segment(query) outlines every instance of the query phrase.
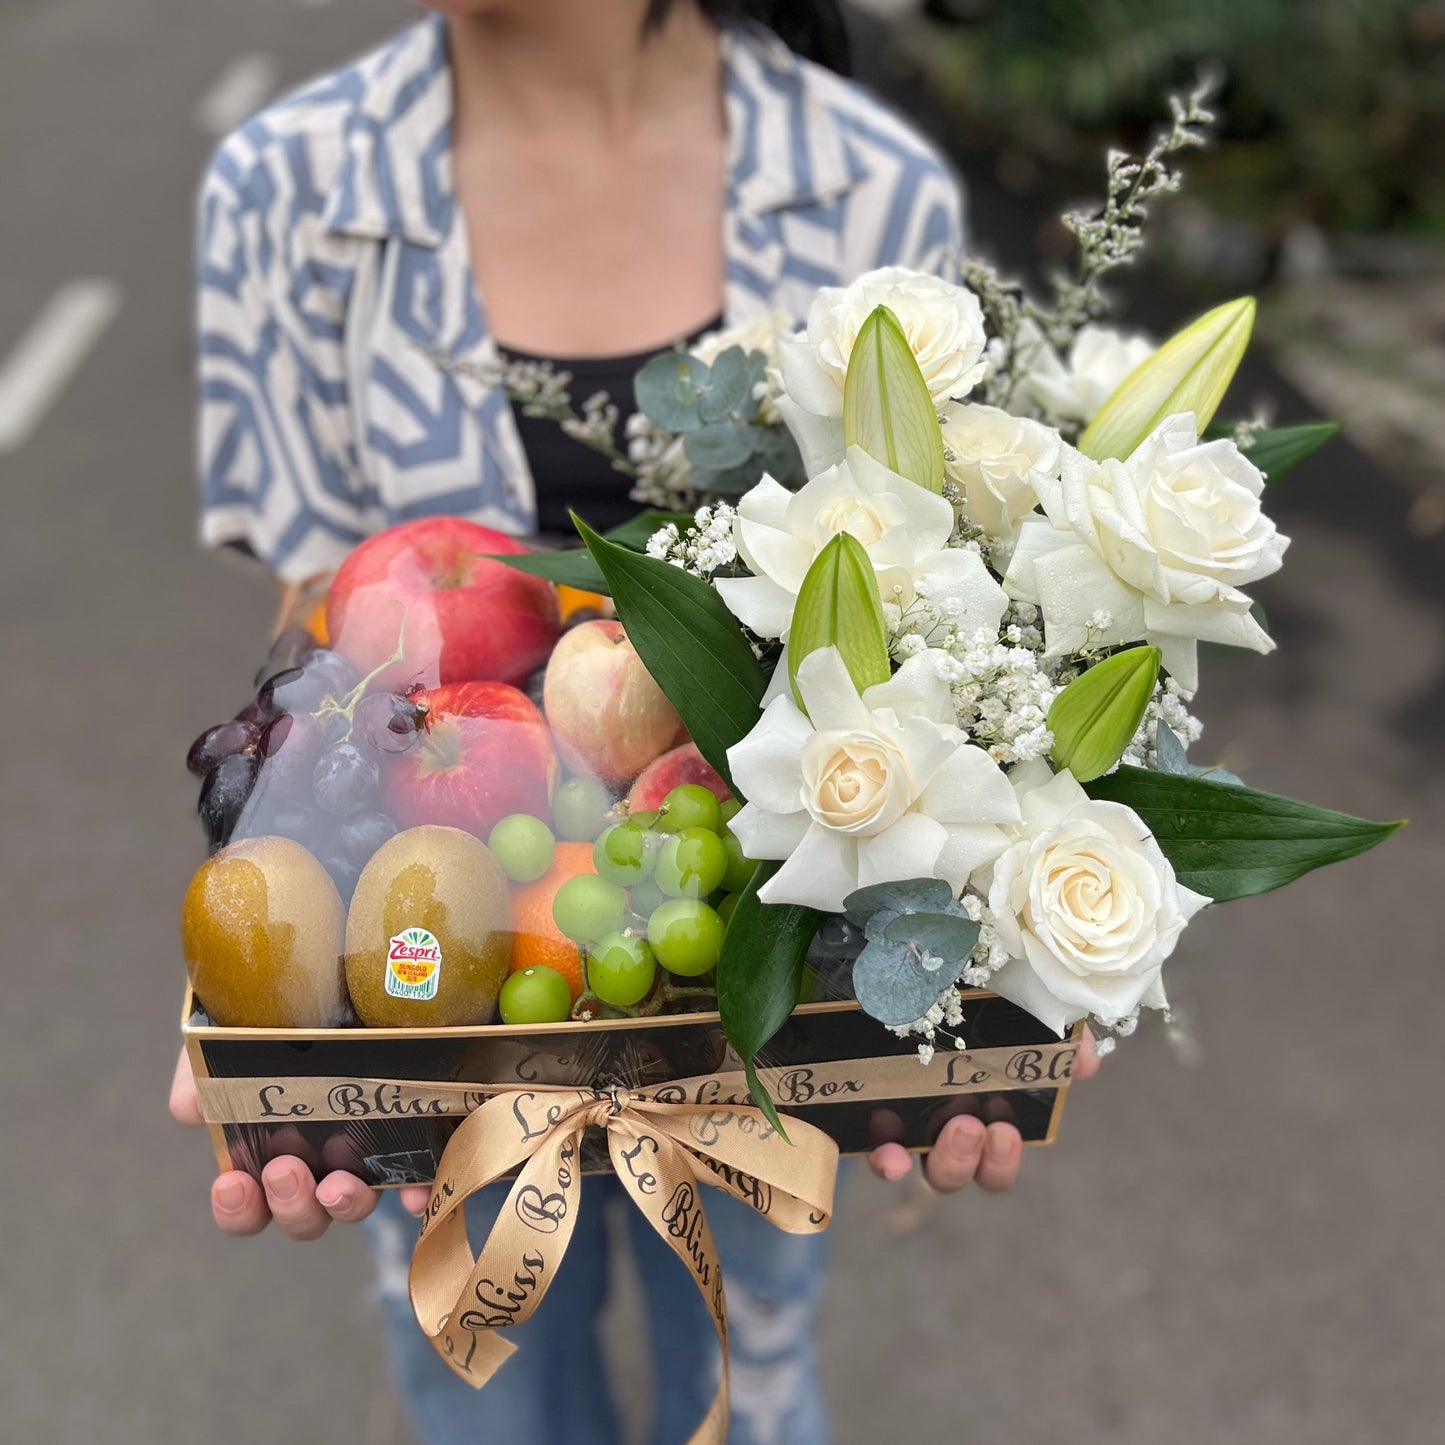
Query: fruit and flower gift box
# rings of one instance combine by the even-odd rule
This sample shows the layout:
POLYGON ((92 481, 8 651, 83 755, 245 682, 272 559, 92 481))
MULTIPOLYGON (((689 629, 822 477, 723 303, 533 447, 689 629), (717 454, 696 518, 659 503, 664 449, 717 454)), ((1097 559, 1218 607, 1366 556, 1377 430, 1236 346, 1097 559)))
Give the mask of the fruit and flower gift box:
MULTIPOLYGON (((505 1326, 527 1317, 566 1245, 583 1172, 608 1167, 693 1273, 725 1336, 720 1279, 697 1184, 726 1190, 793 1232, 826 1227, 837 1155, 894 1140, 919 1151, 958 1110, 1015 1121, 1026 1139, 1049 1140, 1086 1023, 1105 1051, 1168 1001, 1164 976, 1192 919, 1208 906, 1267 891, 1380 843, 1393 828, 1250 787, 1224 768, 1193 763, 1201 647, 1274 650, 1252 590, 1282 566, 1287 546, 1265 507, 1269 489, 1334 429, 1215 421, 1253 329, 1249 297, 1218 306, 1159 345, 1100 324, 1103 275, 1135 252, 1148 200, 1177 183, 1170 156, 1199 142, 1211 118, 1199 94, 1175 100, 1173 125, 1142 158, 1112 153, 1103 211, 1069 218, 1081 259, 1047 306, 975 262, 955 281, 891 267, 819 293, 801 331, 759 324, 653 360, 638 375, 627 453, 597 430, 612 413, 596 398, 570 416, 562 378, 491 376, 626 467, 652 511, 604 536, 577 519, 581 547, 537 553, 467 520, 416 520, 364 541, 337 571, 312 628, 285 627, 244 711, 199 737, 190 756, 212 852, 185 894, 186 1040, 222 1161, 253 1171, 282 1151, 380 1183, 433 1182, 411 1275, 418 1322, 456 1373, 481 1384, 506 1356, 505 1326), (493 1235, 474 1259, 460 1207, 470 1192, 516 1175, 493 1235)), ((696 1440, 722 1440, 723 1393, 696 1440)))
MULTIPOLYGON (((445 517, 400 526, 358 547, 324 592, 294 595, 247 707, 197 738, 190 757, 212 853, 186 892, 182 932, 191 981, 182 1025, 222 1167, 258 1173, 276 1153, 298 1153, 322 1170, 343 1168, 378 1186, 431 1182, 456 1124, 491 1092, 529 1087, 658 1090, 666 1101, 745 1102, 751 1065, 729 1040, 717 1009, 717 973, 733 911, 757 869, 728 825, 742 804, 704 757, 602 598, 519 571, 496 558, 523 553, 511 539, 471 522, 445 517)), ((881 1028, 851 998, 849 970, 863 933, 841 916, 814 934, 793 989, 797 1006, 756 1058, 772 1097, 852 1153, 892 1140, 922 1150, 959 1109, 1015 1120, 1028 1140, 1052 1138, 1073 1051, 1019 1007, 974 989, 965 1002, 972 1047, 920 1067, 916 1041, 881 1028)), ((583 1139, 582 1171, 611 1167, 597 1137, 583 1139)))

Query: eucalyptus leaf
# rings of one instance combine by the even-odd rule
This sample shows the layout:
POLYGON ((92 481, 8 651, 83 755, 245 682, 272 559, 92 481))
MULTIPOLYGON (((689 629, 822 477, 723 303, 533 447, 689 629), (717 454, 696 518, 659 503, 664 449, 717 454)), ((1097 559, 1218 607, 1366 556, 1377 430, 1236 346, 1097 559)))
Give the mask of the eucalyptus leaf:
POLYGON ((1233 773, 1218 766, 1208 767, 1192 765, 1188 761, 1184 746, 1170 727, 1160 719, 1156 729, 1156 749, 1158 757, 1158 770, 1167 774, 1203 778, 1232 786, 1244 786, 1243 780, 1233 773))
POLYGON ((796 441, 785 426, 759 426, 754 428, 754 463, 757 469, 757 480, 765 473, 786 487, 800 485, 804 481, 802 460, 796 441))
POLYGON ((685 453, 690 463, 695 467, 720 470, 739 466, 748 461, 753 450, 751 433, 753 429, 748 424, 729 420, 708 422, 684 435, 683 444, 685 453))
POLYGON ((698 493, 719 498, 728 498, 740 496, 756 485, 761 475, 761 470, 751 458, 741 465, 717 471, 694 467, 690 476, 691 483, 698 493))
POLYGON ((1192 771, 1183 745, 1171 728, 1161 720, 1156 726, 1156 749, 1158 757, 1158 770, 1171 775, 1188 776, 1192 771))
POLYGON ((906 1025, 922 1017, 954 979, 942 968, 926 968, 921 964, 919 950, 912 944, 881 937, 869 941, 853 964, 853 989, 859 1005, 874 1018, 891 1027, 906 1025))
POLYGON ((902 328, 893 312, 880 304, 861 325, 850 354, 844 383, 843 422, 845 445, 857 445, 881 463, 932 492, 942 494, 944 475, 944 453, 941 428, 928 387, 902 328))
POLYGON ((1379 844, 1402 824, 1398 822, 1377 823, 1246 787, 1125 766, 1086 785, 1090 796, 1127 805, 1142 817, 1183 884, 1219 902, 1260 893, 1282 886, 1318 867, 1358 855, 1379 844))
POLYGON ((637 404, 640 410, 658 426, 667 431, 677 433, 687 432, 701 425, 699 402, 710 381, 710 368, 697 358, 681 352, 663 352, 649 360, 637 374, 634 385, 637 404))
POLYGON ((844 900, 844 912, 848 920, 859 927, 867 928, 874 916, 887 910, 896 913, 941 911, 954 901, 952 887, 945 881, 933 877, 870 885, 856 890, 844 900))
POLYGON ((666 562, 631 551, 604 539, 573 514, 574 522, 609 587, 618 617, 647 669, 677 711, 703 756, 724 779, 731 779, 726 752, 755 726, 767 680, 738 624, 710 584, 666 562))
POLYGON ((913 943, 922 952, 942 960, 953 968, 952 978, 942 979, 940 986, 957 978, 977 941, 980 930, 979 924, 965 916, 922 912, 900 914, 883 929, 882 938, 891 943, 913 943))
POLYGON ((1068 768, 1081 784, 1101 776, 1116 764, 1138 731, 1156 686, 1161 659, 1158 647, 1137 647, 1121 651, 1087 669, 1058 695, 1048 713, 1047 724, 1054 736, 1052 758, 1061 767, 1068 768))
POLYGON ((796 680, 799 667, 814 651, 836 646, 858 691, 888 680, 891 675, 886 628, 874 567, 863 545, 848 532, 839 532, 823 547, 810 566, 799 589, 788 639, 789 672, 794 696, 800 708, 805 708, 796 680))
POLYGON ((699 400, 699 415, 704 423, 717 422, 735 412, 747 400, 749 393, 749 371, 747 355, 740 346, 731 346, 712 361, 709 388, 699 400))

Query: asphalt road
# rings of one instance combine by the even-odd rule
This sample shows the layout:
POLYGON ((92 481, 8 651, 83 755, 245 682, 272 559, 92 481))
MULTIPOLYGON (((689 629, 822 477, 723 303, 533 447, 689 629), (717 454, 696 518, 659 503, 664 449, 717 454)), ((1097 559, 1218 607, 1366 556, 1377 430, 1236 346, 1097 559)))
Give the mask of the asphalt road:
MULTIPOLYGON (((164 1106, 182 978, 174 939, 178 898, 201 849, 181 754, 193 733, 237 706, 271 611, 264 579, 194 550, 189 317, 191 195, 215 126, 233 110, 356 51, 407 17, 397 0, 260 0, 228 6, 169 0, 9 0, 0 14, 0 394, 16 347, 35 346, 55 384, 0 450, 0 678, 5 679, 0 894, 4 1248, 0 1248, 0 1438, 70 1445, 237 1445, 257 1439, 387 1445, 406 1438, 386 1377, 362 1240, 338 1227, 321 1244, 222 1240, 209 1224, 207 1144, 170 1124, 164 1106), (64 314, 58 331, 31 329, 50 303, 64 314)), ((1440 549, 1404 531, 1406 495, 1346 445, 1280 489, 1276 512, 1295 541, 1283 574, 1262 591, 1282 654, 1210 663, 1203 702, 1208 751, 1262 785, 1377 817, 1412 816, 1412 828, 1372 856, 1207 918, 1171 973, 1193 1045, 1182 1055, 1156 1026, 1130 1041, 1071 1103, 1059 1144, 1034 1154, 1012 1197, 945 1200, 897 1234, 903 1194, 856 1173, 844 1190, 821 1354, 840 1445, 906 1434, 1001 1443, 1343 1445, 1437 1440, 1445 1316, 1438 1066, 1441 880, 1445 878, 1445 596, 1440 549)))

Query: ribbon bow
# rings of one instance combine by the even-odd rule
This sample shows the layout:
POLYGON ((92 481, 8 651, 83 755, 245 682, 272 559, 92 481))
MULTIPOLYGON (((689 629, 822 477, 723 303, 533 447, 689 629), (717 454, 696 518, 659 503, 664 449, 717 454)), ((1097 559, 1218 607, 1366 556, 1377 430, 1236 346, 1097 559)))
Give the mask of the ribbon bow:
POLYGON ((827 1135, 800 1120, 790 1120, 791 1144, 752 1105, 661 1103, 645 1094, 618 1088, 600 1092, 539 1086, 495 1095, 468 1114, 446 1145, 410 1268, 410 1294, 419 1324, 450 1369, 476 1389, 484 1385, 516 1348, 500 1332, 529 1318, 547 1291, 569 1244, 580 1201, 580 1142, 589 1125, 605 1129, 612 1166, 633 1201, 688 1268, 712 1315, 723 1353, 718 1392, 689 1445, 724 1445, 728 1421, 727 1321, 720 1264, 697 1187, 704 1182, 742 1200, 789 1233, 817 1233, 829 1225, 839 1149, 827 1135), (520 1164, 520 1170, 482 1252, 474 1257, 466 1233, 464 1201, 520 1164))

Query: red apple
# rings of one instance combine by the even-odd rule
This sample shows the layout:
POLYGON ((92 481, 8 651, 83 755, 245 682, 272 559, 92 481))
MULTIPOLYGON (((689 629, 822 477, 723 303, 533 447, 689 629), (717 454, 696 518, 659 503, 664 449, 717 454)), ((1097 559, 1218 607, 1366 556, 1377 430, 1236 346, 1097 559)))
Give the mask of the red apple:
POLYGON ((565 763, 575 772, 591 774, 608 783, 628 782, 669 746, 681 723, 675 710, 646 669, 619 622, 602 618, 574 626, 554 649, 545 674, 543 705, 565 763))
POLYGON ((360 543, 338 570, 327 595, 326 618, 330 645, 347 657, 364 677, 379 668, 396 652, 405 619, 403 659, 376 678, 377 686, 400 691, 414 681, 433 686, 471 680, 522 683, 545 660, 562 631, 556 589, 549 583, 488 559, 488 554, 517 555, 528 550, 516 539, 457 517, 438 517, 401 524, 360 543))
POLYGON ((428 707, 424 736, 420 744, 395 760, 384 775, 385 806, 402 828, 434 823, 464 829, 485 840, 496 823, 512 813, 528 813, 546 820, 559 767, 550 731, 537 707, 520 690, 499 682, 463 682, 436 688, 418 699, 428 707))
POLYGON ((702 756, 696 745, 690 741, 665 753, 648 766, 636 779, 627 797, 629 812, 656 811, 673 788, 686 784, 698 784, 708 788, 723 802, 733 796, 725 781, 702 756))

